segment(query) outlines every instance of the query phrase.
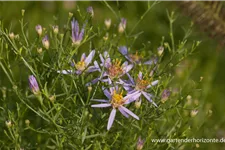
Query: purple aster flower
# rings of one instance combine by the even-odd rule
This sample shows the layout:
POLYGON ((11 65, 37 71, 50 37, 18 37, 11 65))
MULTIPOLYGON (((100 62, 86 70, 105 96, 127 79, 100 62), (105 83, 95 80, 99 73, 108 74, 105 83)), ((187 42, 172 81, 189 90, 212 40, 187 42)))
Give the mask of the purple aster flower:
POLYGON ((38 33, 39 36, 43 35, 42 34, 42 26, 41 25, 37 25, 35 28, 37 33, 38 33))
POLYGON ((30 75, 29 78, 29 86, 31 90, 34 94, 38 94, 40 90, 39 91, 39 87, 36 79, 33 75, 30 75))
MULTIPOLYGON (((143 77, 142 72, 139 72, 138 77, 136 80, 136 81, 128 74, 127 74, 130 80, 131 81, 124 81, 120 79, 119 85, 120 84, 122 84, 124 88, 124 89, 128 91, 128 95, 131 94, 136 93, 135 97, 136 96, 138 98, 142 95, 150 102, 154 104, 157 108, 156 102, 155 104, 152 99, 153 95, 146 92, 145 90, 146 90, 157 84, 158 84, 158 80, 156 80, 152 82, 148 81, 149 80, 144 80, 143 77)), ((136 100, 137 99, 133 99, 129 102, 132 102, 136 100)))
POLYGON ((119 33, 123 33, 125 31, 126 27, 126 19, 125 18, 121 18, 121 21, 118 27, 118 31, 119 33))
POLYGON ((42 43, 43 45, 46 49, 50 49, 49 48, 50 45, 48 36, 47 35, 42 39, 42 43))
MULTIPOLYGON (((87 72, 92 72, 89 70, 93 68, 89 67, 88 69, 88 67, 92 60, 95 54, 95 50, 92 50, 88 56, 86 58, 86 54, 84 52, 82 55, 80 61, 76 63, 74 61, 74 65, 76 69, 76 72, 75 73, 79 75, 80 74, 84 71, 87 70, 87 72)), ((64 70, 60 71, 56 71, 59 73, 66 74, 73 73, 73 70, 64 70)))
POLYGON ((92 18, 94 15, 94 13, 92 5, 91 7, 90 5, 87 9, 87 11, 91 16, 92 18))
POLYGON ((84 32, 84 25, 83 27, 80 32, 78 21, 73 18, 72 22, 71 20, 72 32, 72 39, 73 45, 79 45, 81 42, 83 38, 84 32))
POLYGON ((111 80, 118 79, 129 72, 133 67, 133 64, 128 64, 128 62, 127 61, 122 64, 121 63, 122 61, 118 59, 112 60, 111 62, 111 58, 109 56, 108 52, 105 51, 102 57, 102 54, 100 54, 100 59, 101 61, 100 67, 98 64, 96 60, 94 63, 94 66, 92 66, 93 70, 93 71, 97 71, 102 72, 102 70, 103 68, 100 68, 101 65, 101 67, 105 67, 104 68, 104 72, 103 72, 102 76, 97 79, 94 79, 92 82, 93 84, 97 82, 99 80, 103 81, 101 82, 106 82, 111 83, 111 80))
POLYGON ((96 107, 100 108, 107 107, 111 107, 113 108, 110 114, 108 121, 107 129, 108 131, 111 127, 114 121, 117 109, 121 112, 121 114, 127 118, 130 116, 134 117, 135 119, 139 120, 139 117, 132 112, 130 110, 123 106, 123 105, 128 104, 130 103, 130 99, 136 98, 135 95, 136 97, 135 93, 127 96, 123 97, 123 92, 119 92, 118 87, 111 87, 110 90, 106 89, 103 89, 103 91, 105 95, 108 99, 109 100, 101 99, 92 99, 95 101, 102 102, 104 103, 99 104, 91 105, 91 107, 96 107))
MULTIPOLYGON (((121 46, 120 48, 119 46, 119 51, 126 59, 132 63, 141 64, 142 62, 142 57, 140 54, 139 56, 137 51, 135 54, 130 54, 128 51, 127 47, 125 46, 121 46)), ((152 59, 147 61, 142 64, 148 65, 152 65, 153 63, 155 64, 157 63, 157 59, 155 58, 152 59)))

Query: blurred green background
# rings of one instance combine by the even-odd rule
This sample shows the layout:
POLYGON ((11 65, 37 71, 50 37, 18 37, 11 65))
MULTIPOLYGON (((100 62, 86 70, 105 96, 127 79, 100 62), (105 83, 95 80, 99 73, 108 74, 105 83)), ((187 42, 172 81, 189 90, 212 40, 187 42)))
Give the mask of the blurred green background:
MULTIPOLYGON (((225 118, 224 114, 225 98, 225 62, 224 47, 219 43, 224 37, 215 37, 210 36, 210 33, 216 33, 213 28, 207 28, 207 30, 202 30, 205 24, 197 23, 194 21, 199 16, 190 15, 192 10, 187 10, 191 3, 182 4, 182 2, 161 2, 153 7, 143 19, 133 33, 144 31, 138 38, 134 44, 134 48, 138 49, 144 45, 142 44, 148 42, 154 51, 158 47, 163 35, 166 41, 169 41, 169 23, 167 15, 167 11, 174 11, 177 18, 174 29, 175 41, 177 45, 179 41, 184 35, 183 29, 189 27, 192 21, 194 22, 193 32, 189 39, 190 41, 199 40, 202 42, 193 55, 180 66, 178 68, 175 72, 180 79, 181 83, 184 78, 186 78, 199 81, 201 76, 203 77, 202 84, 202 93, 201 98, 196 101, 200 107, 198 116, 195 118, 196 122, 195 135, 192 137, 201 138, 218 138, 225 137, 225 118)), ((34 38, 36 36, 35 25, 40 24, 44 27, 49 28, 49 25, 58 24, 61 32, 68 19, 68 13, 71 12, 75 15, 79 12, 75 11, 79 8, 81 12, 86 12, 86 9, 89 5, 93 7, 94 11, 93 26, 104 26, 104 19, 108 18, 112 18, 112 25, 114 25, 117 21, 115 16, 103 2, 68 2, 0 2, 0 19, 6 28, 15 33, 19 32, 20 28, 19 21, 21 17, 21 10, 25 8, 25 22, 28 22, 28 26, 30 38, 34 38)), ((131 30, 134 25, 140 18, 147 9, 147 2, 108 2, 119 16, 127 18, 127 30, 131 30)), ((199 144, 199 149, 222 149, 225 144, 199 144)), ((4 82, 0 80, 0 86, 7 86, 4 82)), ((0 69, 0 78, 4 72, 0 69)), ((205 2, 195 2, 197 3, 201 3, 201 7, 205 2)), ((197 149, 196 142, 193 147, 197 149)), ((220 6, 223 6, 222 1, 220 6)))

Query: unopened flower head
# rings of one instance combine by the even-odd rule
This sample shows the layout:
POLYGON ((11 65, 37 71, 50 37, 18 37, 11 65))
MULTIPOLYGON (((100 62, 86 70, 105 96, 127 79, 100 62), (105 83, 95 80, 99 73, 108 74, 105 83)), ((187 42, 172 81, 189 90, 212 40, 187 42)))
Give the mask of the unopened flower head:
POLYGON ((137 146, 137 150, 142 150, 144 145, 144 140, 141 139, 141 137, 138 138, 137 146))
POLYGON ((126 19, 125 18, 121 18, 121 21, 118 27, 118 31, 119 33, 123 33, 125 31, 126 27, 126 19))
POLYGON ((15 36, 13 32, 12 32, 10 34, 9 32, 9 37, 12 41, 15 37, 15 36))
POLYGON ((78 21, 73 18, 72 22, 71 20, 72 34, 72 45, 80 45, 81 42, 83 38, 84 32, 84 25, 81 30, 80 32, 78 21))
POLYGON ((104 22, 106 27, 108 29, 109 29, 111 25, 111 19, 109 17, 107 20, 106 18, 104 22))
POLYGON ((102 38, 106 41, 107 41, 109 36, 109 35, 108 31, 105 36, 102 38))
POLYGON ((113 108, 110 114, 110 116, 108 122, 107 129, 108 131, 111 127, 114 121, 117 109, 121 112, 121 114, 125 116, 127 119, 130 116, 134 117, 135 119, 139 120, 139 117, 132 112, 130 110, 123 106, 125 104, 129 104, 129 99, 131 99, 136 98, 131 95, 123 97, 123 92, 120 92, 118 89, 118 87, 111 87, 110 90, 106 89, 103 86, 103 91, 105 95, 108 99, 109 100, 104 100, 94 99, 94 101, 103 102, 103 104, 99 104, 91 105, 91 107, 100 107, 98 108, 105 107, 111 107, 113 108))
POLYGON ((37 25, 35 28, 37 33, 38 33, 39 36, 43 35, 42 34, 42 30, 43 32, 42 27, 41 25, 37 25))
POLYGON ((42 48, 37 48, 37 52, 40 53, 42 53, 42 48))
POLYGON ((12 127, 12 122, 10 121, 5 121, 5 123, 8 128, 12 127))
POLYGON ((36 79, 33 75, 30 75, 29 78, 29 86, 31 90, 34 94, 38 94, 40 90, 39 91, 39 87, 36 79))
POLYGON ((142 102, 141 98, 137 99, 135 102, 135 106, 137 109, 141 107, 141 102, 142 102))
POLYGON ((162 94, 161 97, 161 101, 163 104, 166 100, 167 102, 167 100, 169 97, 171 93, 171 91, 167 89, 165 89, 162 94))
POLYGON ((158 55, 161 56, 164 51, 164 47, 162 46, 161 46, 157 49, 158 51, 158 55))
POLYGON ((87 12, 92 16, 90 17, 94 17, 94 13, 92 5, 91 7, 90 5, 87 9, 87 12))
POLYGON ((194 117, 198 114, 198 110, 192 110, 190 114, 192 116, 190 117, 194 117))
POLYGON ((43 46, 47 49, 49 49, 50 44, 47 34, 42 40, 42 42, 43 46))
POLYGON ((55 25, 51 28, 53 28, 53 32, 56 34, 58 34, 59 30, 59 29, 58 25, 55 25))

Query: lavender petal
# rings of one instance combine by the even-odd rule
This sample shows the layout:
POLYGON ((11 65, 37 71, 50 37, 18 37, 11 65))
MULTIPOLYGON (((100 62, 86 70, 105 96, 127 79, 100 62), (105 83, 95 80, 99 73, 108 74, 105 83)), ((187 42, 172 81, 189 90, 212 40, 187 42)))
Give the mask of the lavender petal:
POLYGON ((138 120, 139 120, 139 117, 131 111, 125 107, 124 106, 120 106, 121 110, 122 108, 123 110, 124 111, 131 116, 138 120))
POLYGON ((102 108, 107 107, 111 107, 111 104, 107 103, 103 104, 95 104, 90 106, 93 107, 97 107, 102 108))
POLYGON ((142 93, 147 100, 152 103, 154 104, 152 105, 156 105, 154 106, 158 107, 156 103, 151 99, 150 95, 148 95, 148 93, 142 91, 142 93))
POLYGON ((90 65, 89 64, 92 60, 95 54, 95 50, 92 50, 88 56, 85 60, 85 61, 86 66, 90 65))
POLYGON ((122 115, 126 117, 127 118, 129 118, 129 115, 120 107, 118 107, 118 108, 122 115))
POLYGON ((108 120, 107 130, 109 130, 111 127, 114 121, 116 113, 116 109, 113 109, 110 114, 110 116, 108 120))

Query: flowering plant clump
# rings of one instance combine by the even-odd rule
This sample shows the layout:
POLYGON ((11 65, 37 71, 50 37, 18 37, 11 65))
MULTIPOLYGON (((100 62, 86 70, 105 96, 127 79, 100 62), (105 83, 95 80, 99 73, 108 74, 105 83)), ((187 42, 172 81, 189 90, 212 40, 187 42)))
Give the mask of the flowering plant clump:
MULTIPOLYGON (((189 90, 184 90, 184 86, 176 80, 176 67, 186 58, 193 53, 200 42, 187 42, 188 35, 184 37, 183 41, 175 42, 173 32, 174 13, 169 14, 170 38, 164 38, 153 47, 147 44, 134 44, 139 35, 132 32, 138 32, 138 23, 132 27, 128 18, 118 17, 116 21, 108 16, 99 26, 94 21, 97 17, 98 12, 95 12, 95 7, 90 6, 86 8, 80 8, 74 13, 69 13, 67 24, 51 25, 49 29, 39 24, 32 28, 36 34, 34 39, 28 36, 24 20, 25 10, 22 10, 21 27, 21 32, 15 35, 1 24, 0 35, 1 46, 0 55, 0 68, 7 80, 1 83, 7 82, 12 87, 2 88, 2 99, 5 104, 0 107, 3 112, 1 116, 5 126, 0 131, 3 137, 0 142, 6 144, 1 146, 5 149, 118 149, 152 149, 170 147, 165 143, 158 145, 151 143, 150 138, 177 138, 181 135, 185 138, 188 129, 187 120, 182 120, 182 115, 185 116, 184 110, 191 110, 187 116, 191 119, 197 116, 198 108, 190 105, 184 101, 184 97, 193 93, 189 90), (81 29, 78 23, 83 24, 81 29), (117 114, 118 110, 122 114, 117 114)), ((158 2, 151 2, 145 14, 158 2)), ((105 2, 106 6, 113 10, 109 4, 105 2)), ((175 149, 179 147, 179 143, 173 146, 175 149)))

